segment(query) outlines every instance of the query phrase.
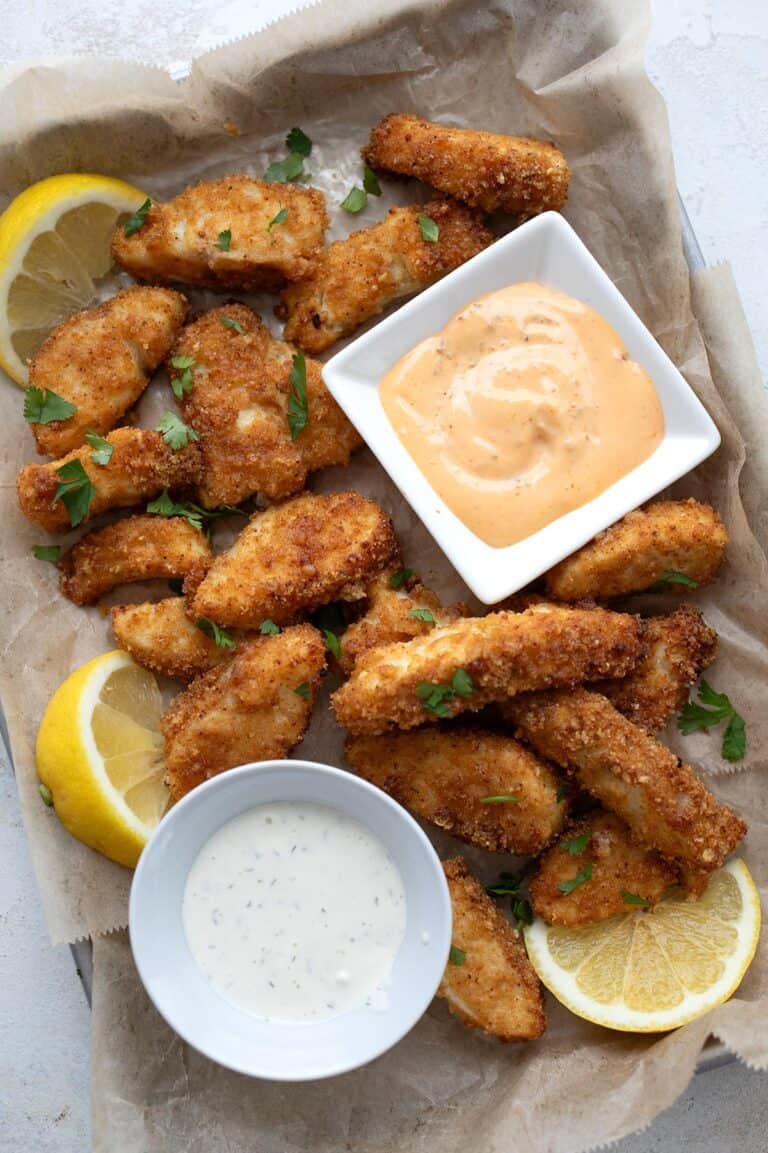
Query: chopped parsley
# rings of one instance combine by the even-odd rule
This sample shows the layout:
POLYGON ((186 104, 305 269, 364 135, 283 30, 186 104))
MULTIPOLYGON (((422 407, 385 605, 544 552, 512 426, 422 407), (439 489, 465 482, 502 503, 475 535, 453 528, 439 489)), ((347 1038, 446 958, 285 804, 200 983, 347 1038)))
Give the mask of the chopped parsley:
POLYGON ((340 643, 336 633, 329 629, 323 629, 323 635, 326 649, 336 658, 338 659, 341 653, 340 643))
POLYGON ((568 895, 581 885, 590 879, 592 874, 592 861, 586 863, 582 869, 571 879, 559 882, 558 888, 563 895, 568 895))
POLYGON ((200 617, 195 622, 195 627, 209 637, 214 640, 217 646, 229 650, 236 648, 236 643, 232 636, 209 618, 205 617, 200 617))
POLYGON ((45 805, 49 807, 53 807, 53 796, 52 792, 48 786, 42 783, 39 786, 39 793, 45 805))
POLYGON ((466 955, 465 951, 453 945, 451 945, 449 953, 449 961, 451 964, 459 967, 464 965, 466 959, 466 955))
POLYGON ((294 126, 288 133, 285 140, 285 145, 290 153, 303 157, 307 157, 311 154, 313 146, 313 142, 301 128, 294 126))
POLYGON ((160 496, 155 500, 147 504, 145 512, 165 517, 183 517, 193 528, 202 529, 204 511, 191 503, 176 503, 170 496, 168 490, 164 489, 160 496))
POLYGON ((366 165, 363 170, 363 188, 368 195, 380 196, 382 192, 380 184, 377 175, 371 168, 366 165))
POLYGON ((498 794, 500 795, 495 795, 479 798, 479 803, 486 804, 518 803, 519 798, 511 794, 498 794))
POLYGON ((87 517, 96 490, 80 459, 73 459, 55 470, 56 474, 60 479, 55 494, 53 504, 60 500, 65 505, 72 528, 78 525, 87 517))
POLYGON ((173 368, 180 370, 179 375, 173 377, 171 381, 171 385, 173 392, 177 399, 182 400, 185 395, 190 392, 193 386, 192 368, 194 367, 196 362, 194 357, 183 355, 177 355, 171 358, 171 364, 173 368))
POLYGON ((274 227, 285 222, 288 216, 288 212, 287 208, 281 208, 276 214, 267 226, 267 232, 271 233, 274 227))
POLYGON ((651 905, 652 901, 622 889, 621 894, 624 903, 630 905, 646 907, 651 905))
POLYGON ((51 390, 34 387, 29 387, 25 391, 23 414, 26 421, 31 424, 47 424, 52 422, 65 420, 71 416, 77 411, 77 407, 51 390))
POLYGON ((271 163, 265 172, 264 179, 266 183, 289 183, 301 179, 304 175, 303 164, 304 158, 300 153, 292 152, 286 158, 271 163))
POLYGON ((418 217, 418 222, 422 238, 426 241, 433 243, 437 242, 439 238, 439 225, 427 215, 423 214, 418 217))
POLYGON ((593 835, 589 830, 584 833, 570 839, 561 842, 561 846, 572 856, 579 856, 585 851, 593 835))
POLYGON ((268 618, 261 622, 258 630, 261 635, 278 635, 281 631, 280 627, 275 622, 268 618))
POLYGON ((290 384, 287 413, 291 440, 296 440, 309 421, 306 381, 306 360, 303 352, 298 352, 293 355, 292 367, 289 378, 290 384))
POLYGON ((232 234, 230 229, 227 229, 220 232, 214 246, 218 249, 225 252, 229 252, 231 248, 231 244, 232 234))
POLYGON ((511 897, 510 906, 513 915, 518 924, 529 925, 533 922, 533 914, 529 900, 521 895, 521 887, 527 875, 535 869, 536 865, 535 861, 530 861, 517 873, 502 872, 495 884, 486 888, 488 894, 495 897, 511 897))
POLYGON ((651 586, 653 590, 658 590, 662 589, 669 584, 678 584, 694 589, 698 588, 698 582, 681 571, 673 570, 665 570, 656 582, 651 586))
POLYGON ((458 697, 466 697, 470 695, 474 688, 471 678, 464 669, 459 668, 453 675, 450 684, 422 682, 416 686, 416 691, 426 711, 430 712, 440 718, 446 718, 453 715, 453 710, 448 706, 458 697))
POLYGON ((176 451, 188 445, 190 441, 199 441, 199 434, 185 423, 178 415, 170 411, 166 411, 161 418, 155 430, 161 433, 165 442, 172 450, 176 451))
POLYGON ((223 327, 233 330, 240 334, 243 334, 245 330, 242 324, 237 319, 226 316, 221 318, 221 323, 223 327))
POLYGON ((351 214, 356 214, 363 210, 367 203, 367 193, 365 189, 358 186, 354 186, 341 203, 341 208, 345 211, 351 214))
POLYGON ((722 741, 722 756, 727 760, 733 762, 743 758, 746 751, 745 719, 736 711, 727 694, 716 691, 706 680, 702 679, 698 687, 698 695, 700 703, 689 701, 684 707, 678 719, 678 728, 683 735, 688 735, 694 732, 727 722, 722 741))
POLYGON ((109 462, 113 453, 113 445, 107 440, 94 432, 90 430, 85 434, 85 439, 88 445, 94 450, 91 454, 90 460, 94 463, 101 466, 106 466, 109 462))
POLYGON ((389 576, 389 584, 392 589, 398 590, 404 586, 414 575, 414 570, 407 568, 401 568, 389 576))
POLYGON ((419 621, 434 625, 436 622, 434 616, 430 610, 422 608, 417 608, 410 611, 409 615, 419 621))
POLYGON ((130 237, 139 231, 145 224, 152 205, 151 199, 147 198, 136 211, 123 225, 123 229, 125 237, 130 237))
POLYGON ((474 690, 474 686, 470 675, 463 669, 459 667, 454 674, 451 682, 451 686, 456 695, 463 697, 468 697, 474 690))
POLYGON ((294 690, 296 694, 306 700, 310 699, 311 693, 309 683, 305 681, 298 685, 294 690))
POLYGON ((58 562, 62 550, 60 545, 36 545, 32 547, 31 552, 36 559, 54 564, 58 562))
POLYGON ((519 924, 527 925, 531 925, 533 921, 533 912, 530 902, 524 898, 517 898, 512 900, 511 905, 511 909, 514 917, 519 924))

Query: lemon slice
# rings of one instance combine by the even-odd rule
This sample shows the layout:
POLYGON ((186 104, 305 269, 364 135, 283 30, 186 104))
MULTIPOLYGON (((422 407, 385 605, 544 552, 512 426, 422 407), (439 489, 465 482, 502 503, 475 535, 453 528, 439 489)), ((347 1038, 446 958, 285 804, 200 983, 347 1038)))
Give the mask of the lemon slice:
POLYGON ((724 1002, 738 986, 755 953, 760 927, 760 901, 753 879, 742 860, 734 860, 713 875, 701 899, 692 903, 676 892, 650 910, 637 909, 586 927, 552 927, 537 919, 524 932, 530 960, 545 986, 573 1013, 592 1022, 621 1031, 660 1032, 679 1027, 724 1002))
POLYGON ((144 193, 123 181, 96 175, 72 174, 50 177, 31 186, 15 198, 0 217, 0 366, 20 385, 28 384, 28 361, 52 329, 76 311, 89 305, 97 295, 97 281, 106 276, 112 266, 111 237, 120 218, 132 214, 146 198, 144 193))
POLYGON ((169 794, 164 782, 163 748, 159 725, 163 705, 159 688, 154 676, 134 663, 128 655, 116 649, 80 667, 59 687, 48 704, 39 729, 36 750, 37 767, 40 780, 50 791, 55 811, 67 829, 81 841, 119 863, 133 868, 145 843, 169 805, 169 794))

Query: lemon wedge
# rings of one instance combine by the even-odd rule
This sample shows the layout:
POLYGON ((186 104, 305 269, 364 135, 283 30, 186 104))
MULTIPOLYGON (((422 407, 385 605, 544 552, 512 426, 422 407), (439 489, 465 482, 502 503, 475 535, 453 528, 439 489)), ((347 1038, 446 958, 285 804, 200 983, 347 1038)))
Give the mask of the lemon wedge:
POLYGON ((73 672, 54 694, 45 711, 37 737, 36 758, 39 778, 48 791, 59 819, 76 838, 124 866, 133 867, 150 835, 169 805, 169 793, 163 782, 164 771, 162 738, 158 727, 163 707, 160 691, 154 676, 134 663, 128 655, 116 649, 93 660, 73 672))
POLYGON ((28 382, 28 361, 54 327, 97 297, 96 282, 107 275, 113 265, 110 249, 112 234, 120 218, 132 214, 146 198, 144 193, 123 181, 98 175, 70 174, 51 177, 34 184, 17 196, 0 216, 0 366, 21 386, 28 382))
POLYGON ((676 892, 650 910, 636 909, 607 920, 583 927, 552 927, 537 919, 524 930, 530 960, 544 984, 571 1012, 592 1022, 620 1031, 659 1032, 680 1027, 728 999, 739 985, 755 953, 760 929, 760 900, 753 880, 743 860, 734 860, 713 875, 703 896, 693 903, 676 892))

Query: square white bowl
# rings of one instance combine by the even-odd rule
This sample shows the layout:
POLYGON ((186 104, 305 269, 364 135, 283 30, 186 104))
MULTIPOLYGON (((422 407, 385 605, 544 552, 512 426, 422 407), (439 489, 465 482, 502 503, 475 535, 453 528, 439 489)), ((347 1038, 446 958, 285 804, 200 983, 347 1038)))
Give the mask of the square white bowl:
POLYGON ((522 588, 603 530, 671 484, 712 454, 721 443, 718 429, 688 384, 565 219, 552 211, 523 224, 350 343, 323 367, 324 383, 473 593, 483 602, 491 605, 522 588), (418 343, 442 329, 453 315, 481 295, 524 281, 538 281, 572 296, 597 310, 616 331, 633 359, 649 374, 657 389, 665 421, 664 438, 650 457, 591 501, 562 516, 521 542, 498 548, 485 543, 452 512, 425 477, 399 439, 381 404, 377 385, 388 370, 418 343))

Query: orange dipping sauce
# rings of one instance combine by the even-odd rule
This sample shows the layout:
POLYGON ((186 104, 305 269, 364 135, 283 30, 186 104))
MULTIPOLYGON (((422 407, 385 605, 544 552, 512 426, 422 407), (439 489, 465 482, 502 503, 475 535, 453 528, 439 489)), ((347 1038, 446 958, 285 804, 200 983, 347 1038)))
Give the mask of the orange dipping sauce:
POLYGON ((643 369, 631 359, 615 331, 596 311, 568 296, 535 282, 514 285, 478 298, 456 314, 439 333, 421 342, 386 373, 378 388, 382 404, 400 440, 438 494, 464 524, 486 543, 501 548, 523 540, 559 517, 587 503, 650 456, 664 436, 664 418, 655 386, 643 369))

